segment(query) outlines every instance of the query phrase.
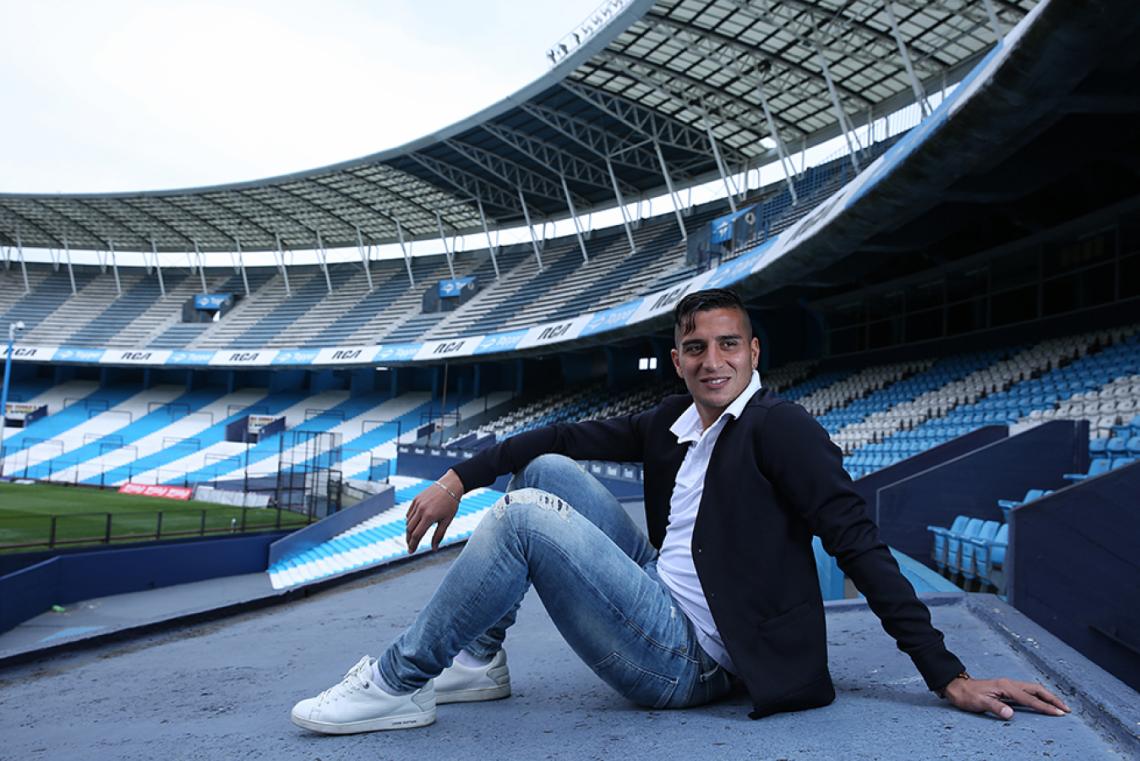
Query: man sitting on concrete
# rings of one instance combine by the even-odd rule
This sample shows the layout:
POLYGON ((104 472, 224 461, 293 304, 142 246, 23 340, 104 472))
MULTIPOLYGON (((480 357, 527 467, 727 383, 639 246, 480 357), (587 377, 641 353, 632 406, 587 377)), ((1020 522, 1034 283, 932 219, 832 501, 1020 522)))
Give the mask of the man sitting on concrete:
POLYGON ((901 649, 912 658, 928 687, 961 709, 1012 718, 1011 701, 1057 716, 1070 710, 1040 684, 970 678, 960 660, 951 653, 870 520, 825 430, 801 407, 761 387, 757 369, 760 348, 744 306, 732 291, 710 290, 689 294, 675 308, 673 362, 690 395, 669 397, 647 412, 607 420, 553 425, 507 439, 451 469, 413 501, 406 518, 409 553, 434 524, 433 549, 439 545, 465 491, 490 484, 501 474, 516 473, 508 493, 488 511, 416 621, 376 659, 363 657, 336 686, 293 707, 292 721, 314 731, 337 734, 415 727, 433 723, 439 703, 499 699, 511 694, 503 640, 531 583, 558 629, 595 673, 630 701, 652 708, 694 707, 722 697, 740 680, 752 700, 751 718, 827 705, 836 697, 827 666, 825 619, 811 542, 818 535, 901 649), (613 496, 571 459, 643 462, 648 537, 636 527, 613 496))

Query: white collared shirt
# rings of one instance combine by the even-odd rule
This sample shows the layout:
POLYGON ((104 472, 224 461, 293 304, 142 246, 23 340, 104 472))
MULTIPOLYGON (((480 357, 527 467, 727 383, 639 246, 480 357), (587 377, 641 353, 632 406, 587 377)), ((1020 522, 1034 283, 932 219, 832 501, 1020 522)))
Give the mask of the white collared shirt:
POLYGON ((736 672, 714 622, 694 564, 692 553, 692 535, 703 493, 705 477, 713 449, 729 417, 738 418, 747 402, 761 387, 759 374, 754 369, 748 386, 722 413, 712 425, 702 431, 702 425, 695 403, 690 405, 670 427, 670 432, 677 436, 678 443, 690 445, 678 472, 671 498, 669 520, 658 562, 658 574, 684 613, 694 625, 700 645, 720 665, 730 672, 736 672))

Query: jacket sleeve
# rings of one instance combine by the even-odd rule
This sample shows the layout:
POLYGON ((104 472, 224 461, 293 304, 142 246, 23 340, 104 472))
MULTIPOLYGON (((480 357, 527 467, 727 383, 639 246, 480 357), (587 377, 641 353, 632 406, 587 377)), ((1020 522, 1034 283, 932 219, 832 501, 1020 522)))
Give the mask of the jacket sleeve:
POLYGON ((575 423, 557 423, 510 437, 482 451, 473 457, 452 467, 467 490, 491 484, 498 476, 517 472, 535 458, 544 454, 562 454, 574 459, 591 459, 626 462, 642 460, 644 433, 651 410, 628 416, 575 423))
POLYGON ((770 408, 761 429, 758 451, 762 471, 788 503, 797 511, 862 594, 888 634, 895 639, 898 648, 910 656, 930 689, 939 690, 965 669, 960 660, 945 647, 943 634, 932 625, 929 610, 918 598, 879 534, 877 526, 866 513, 866 506, 842 465, 842 454, 819 423, 802 407, 793 403, 782 403, 770 408))

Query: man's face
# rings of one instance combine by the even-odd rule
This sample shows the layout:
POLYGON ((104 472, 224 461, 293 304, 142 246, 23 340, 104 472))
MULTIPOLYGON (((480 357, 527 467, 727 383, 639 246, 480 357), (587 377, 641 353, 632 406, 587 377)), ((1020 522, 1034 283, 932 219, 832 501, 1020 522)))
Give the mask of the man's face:
POLYGON ((708 427, 749 384, 752 372, 757 366, 760 350, 758 339, 752 336, 745 314, 735 309, 718 308, 694 313, 694 329, 678 337, 678 347, 671 352, 676 371, 684 381, 693 398, 704 427, 708 427))

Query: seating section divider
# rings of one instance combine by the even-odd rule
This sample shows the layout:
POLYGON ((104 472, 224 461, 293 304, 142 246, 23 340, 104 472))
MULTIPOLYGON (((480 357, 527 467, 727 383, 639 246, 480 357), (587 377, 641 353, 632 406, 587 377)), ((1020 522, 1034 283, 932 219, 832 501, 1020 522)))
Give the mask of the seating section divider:
POLYGON ((1136 690, 1140 690, 1140 511, 1136 496, 1140 494, 1140 464, 1134 463, 1012 509, 1010 517, 1010 555, 1007 559, 1009 600, 1016 608, 1136 690))
POLYGON ((928 525, 949 526, 957 515, 964 514, 987 520, 999 521, 1003 518, 996 500, 1010 494, 1021 494, 1033 487, 1059 488, 1065 484, 1063 473, 1088 467, 1088 424, 1084 421, 1053 421, 1009 437, 998 440, 966 454, 878 489, 874 517, 887 544, 915 558, 929 558, 931 539, 926 529, 928 525))

